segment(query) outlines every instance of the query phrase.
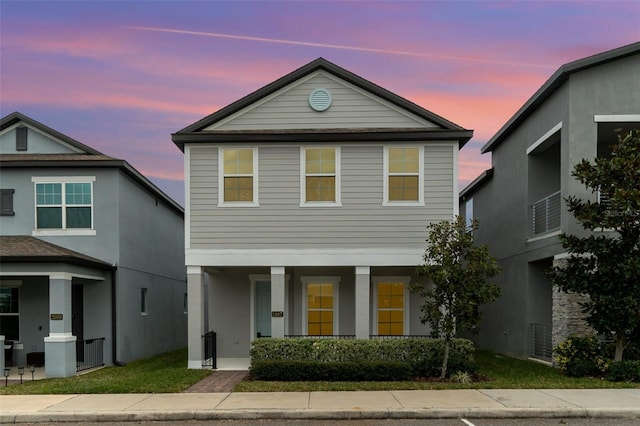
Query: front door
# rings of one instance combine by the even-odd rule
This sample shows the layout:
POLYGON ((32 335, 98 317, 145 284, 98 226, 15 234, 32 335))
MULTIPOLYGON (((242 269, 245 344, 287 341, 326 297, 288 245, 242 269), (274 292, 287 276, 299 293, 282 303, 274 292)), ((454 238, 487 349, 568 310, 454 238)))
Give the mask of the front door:
POLYGON ((255 283, 255 323, 254 325, 256 334, 255 337, 271 337, 271 283, 267 280, 257 280, 255 283))

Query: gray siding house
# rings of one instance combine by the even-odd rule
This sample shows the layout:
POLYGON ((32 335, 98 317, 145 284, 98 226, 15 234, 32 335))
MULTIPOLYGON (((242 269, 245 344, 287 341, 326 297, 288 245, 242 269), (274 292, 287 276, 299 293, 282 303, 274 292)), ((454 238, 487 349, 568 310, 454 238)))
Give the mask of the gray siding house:
POLYGON ((172 135, 173 142, 184 152, 186 200, 185 231, 189 321, 189 368, 202 368, 214 356, 203 348, 203 334, 215 331, 217 340, 216 366, 220 369, 248 368, 251 341, 262 336, 337 336, 362 339, 428 334, 429 330, 419 322, 420 300, 410 294, 408 285, 426 279, 415 275, 416 266, 423 262, 427 223, 451 219, 458 211, 457 165, 459 149, 469 140, 473 133, 326 60, 321 57, 172 135))
POLYGON ((123 363, 186 345, 186 270, 184 266, 183 209, 125 161, 109 157, 18 112, 3 117, 0 123, 0 190, 2 194, 0 221, 0 340, 4 339, 3 361, 8 365, 45 364, 46 377, 63 377, 75 375, 77 370, 98 365, 123 363))
POLYGON ((611 155, 610 145, 621 135, 640 127, 640 42, 562 65, 549 79, 483 147, 482 153, 492 153, 492 167, 460 193, 461 212, 480 221, 480 227, 473 236, 479 244, 488 244, 493 255, 498 259, 503 271, 496 281, 502 287, 502 298, 484 308, 484 318, 477 341, 478 346, 522 357, 526 356, 551 361, 552 348, 571 334, 586 331, 586 326, 579 311, 578 297, 554 290, 543 273, 567 255, 558 240, 559 233, 582 235, 586 232, 567 210, 563 200, 570 195, 598 202, 598 193, 592 193, 570 175, 579 160, 611 155))

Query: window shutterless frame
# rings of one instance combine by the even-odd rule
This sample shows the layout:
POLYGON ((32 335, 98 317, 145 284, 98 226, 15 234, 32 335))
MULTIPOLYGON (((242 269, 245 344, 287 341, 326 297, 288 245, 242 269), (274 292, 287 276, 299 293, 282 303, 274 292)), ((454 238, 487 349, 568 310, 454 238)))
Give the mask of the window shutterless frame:
POLYGON ((259 207, 258 186, 258 147, 247 147, 225 148, 220 147, 218 150, 218 207, 259 207))
POLYGON ((341 152, 340 147, 330 146, 321 146, 302 146, 300 150, 300 207, 337 207, 341 206, 341 152))
POLYGON ((94 218, 94 188, 95 176, 61 176, 59 177, 31 177, 34 184, 34 236, 45 235, 95 235, 94 218))
POLYGON ((424 146, 384 146, 383 155, 383 206, 424 206, 424 146))

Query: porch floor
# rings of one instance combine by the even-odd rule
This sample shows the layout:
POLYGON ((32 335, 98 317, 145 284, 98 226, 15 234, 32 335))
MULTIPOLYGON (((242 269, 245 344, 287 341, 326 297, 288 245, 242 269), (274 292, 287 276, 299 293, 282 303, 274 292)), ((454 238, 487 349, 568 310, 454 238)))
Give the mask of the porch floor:
POLYGON ((217 370, 204 379, 188 388, 183 392, 190 393, 208 393, 231 392, 234 386, 245 378, 248 374, 248 370, 217 370))

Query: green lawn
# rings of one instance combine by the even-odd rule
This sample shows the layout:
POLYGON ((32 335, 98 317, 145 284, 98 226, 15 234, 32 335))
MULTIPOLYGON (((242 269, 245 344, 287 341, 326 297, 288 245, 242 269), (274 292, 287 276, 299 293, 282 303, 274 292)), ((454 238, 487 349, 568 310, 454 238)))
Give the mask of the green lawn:
MULTIPOLYGON (((276 391, 381 390, 438 389, 484 388, 640 388, 639 383, 615 383, 600 379, 585 378, 579 379, 565 377, 557 370, 535 362, 520 360, 484 351, 477 351, 477 360, 480 367, 478 374, 485 379, 466 385, 435 381, 370 382, 279 382, 243 381, 234 388, 235 392, 276 391)), ((190 370, 186 368, 188 352, 184 349, 129 363, 126 367, 109 367, 79 376, 62 379, 49 379, 0 387, 0 394, 45 394, 162 393, 180 392, 212 373, 211 370, 190 370)))
POLYGON ((108 367, 75 377, 27 381, 21 384, 0 387, 0 394, 93 394, 116 393, 165 393, 180 392, 212 373, 212 370, 187 370, 187 350, 183 349, 132 362, 123 367, 108 367))

